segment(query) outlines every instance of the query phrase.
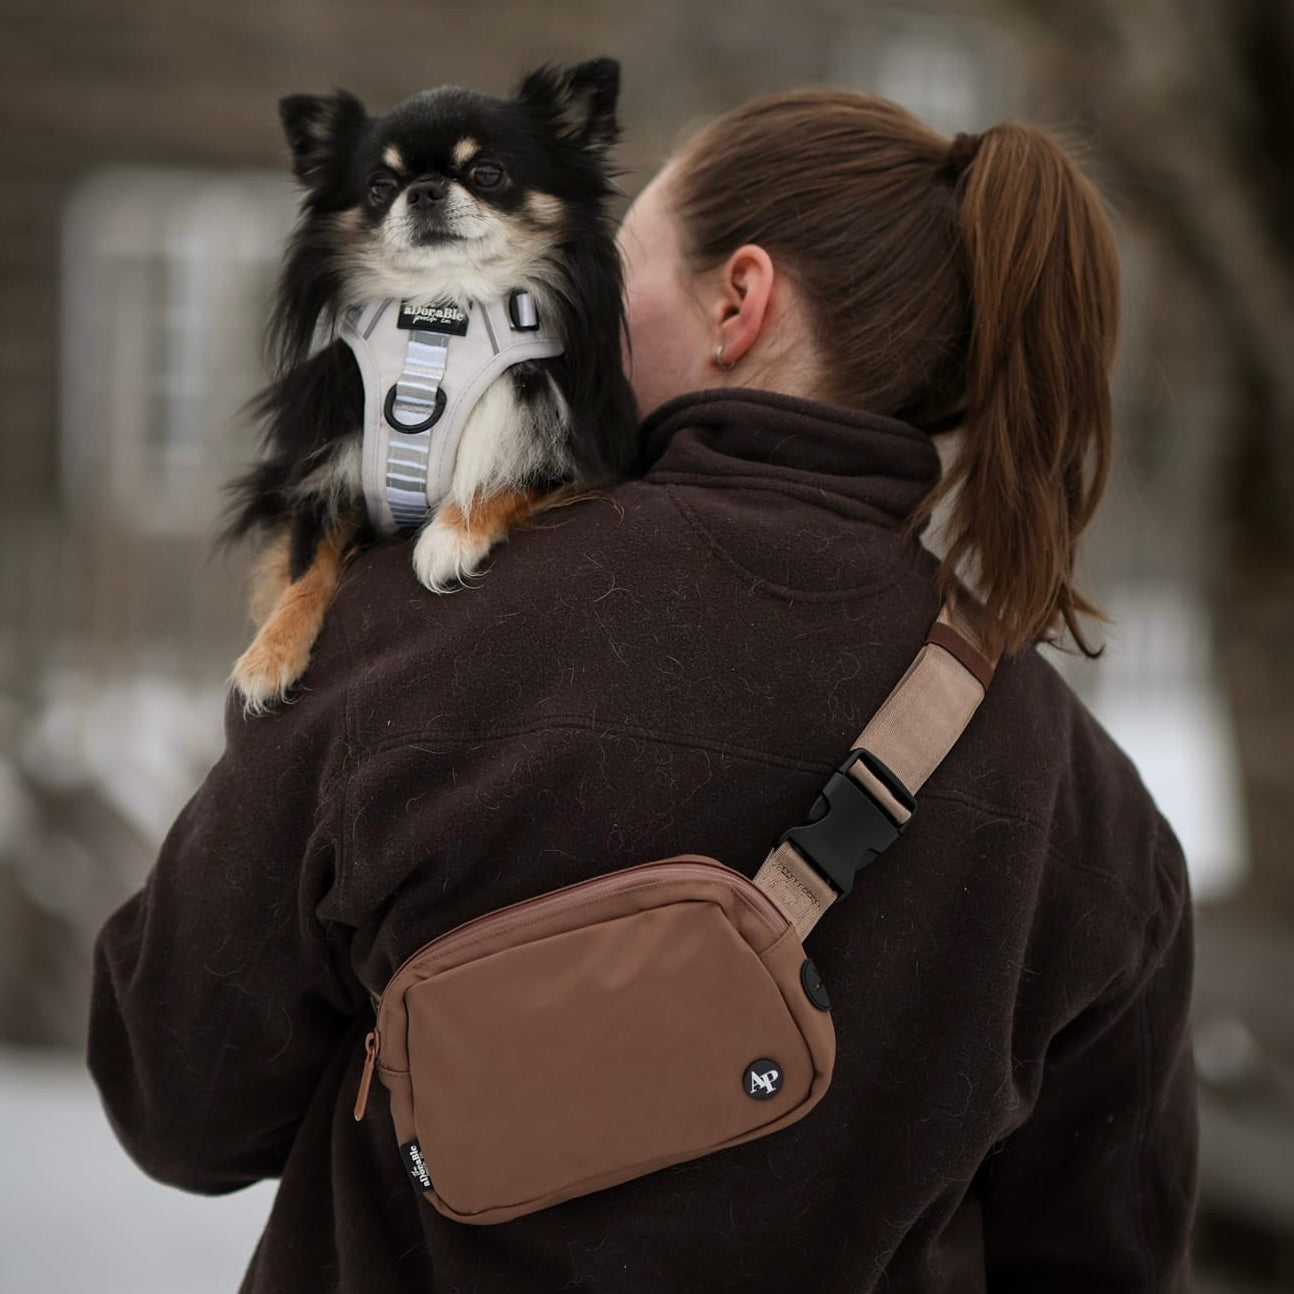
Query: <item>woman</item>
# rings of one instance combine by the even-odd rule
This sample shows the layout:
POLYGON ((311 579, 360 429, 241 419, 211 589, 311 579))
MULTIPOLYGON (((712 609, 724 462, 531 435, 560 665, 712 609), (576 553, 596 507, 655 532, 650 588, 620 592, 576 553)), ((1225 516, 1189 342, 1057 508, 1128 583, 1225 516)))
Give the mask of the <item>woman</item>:
POLYGON ((266 722, 228 715, 228 750, 175 825, 147 887, 107 924, 99 944, 89 1058, 120 1136, 144 1168, 164 1181, 213 1194, 277 1174, 283 1183, 244 1288, 254 1291, 907 1291, 1184 1290, 1194 1179, 1194 1096, 1186 1030, 1192 944, 1181 851, 1126 760, 1031 647, 1092 610, 1072 586, 1075 546, 1103 488, 1110 451, 1109 375, 1118 309, 1113 241, 1096 195, 1046 134, 1011 124, 949 143, 891 104, 847 93, 798 93, 757 101, 718 119, 689 142, 639 198, 624 225, 632 383, 644 414, 645 476, 512 538, 479 590, 435 599, 416 586, 401 544, 369 551, 338 595, 301 700, 266 722), (478 914, 586 877, 682 851, 712 855, 751 875, 782 831, 795 822, 916 653, 958 565, 978 582, 992 645, 1005 653, 982 707, 926 786, 911 825, 823 918, 806 942, 830 992, 839 1050, 831 1089, 810 1116, 770 1136, 491 1228, 448 1222, 409 1189, 377 1087, 364 1122, 352 1122, 370 994, 420 944, 478 914), (948 555, 940 566, 914 535, 940 500, 948 555), (941 480, 935 436, 958 426, 961 448, 941 480))

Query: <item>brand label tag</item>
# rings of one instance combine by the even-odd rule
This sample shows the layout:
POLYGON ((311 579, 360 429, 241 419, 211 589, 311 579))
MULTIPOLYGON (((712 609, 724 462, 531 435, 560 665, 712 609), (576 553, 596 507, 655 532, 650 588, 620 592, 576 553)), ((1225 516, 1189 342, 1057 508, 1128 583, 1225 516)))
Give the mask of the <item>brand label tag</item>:
POLYGON ((419 1143, 415 1138, 400 1146, 406 1169, 416 1189, 422 1192, 432 1188, 432 1182, 419 1143))
POLYGON ((402 300, 397 323, 399 328, 409 330, 423 330, 452 335, 464 336, 468 333, 469 319, 468 313, 454 302, 448 300, 413 306, 402 300))
POLYGON ((777 1095, 783 1084, 783 1073, 779 1064, 772 1060, 765 1058, 753 1062, 747 1067, 743 1077, 743 1089, 747 1095, 757 1100, 767 1100, 777 1095))

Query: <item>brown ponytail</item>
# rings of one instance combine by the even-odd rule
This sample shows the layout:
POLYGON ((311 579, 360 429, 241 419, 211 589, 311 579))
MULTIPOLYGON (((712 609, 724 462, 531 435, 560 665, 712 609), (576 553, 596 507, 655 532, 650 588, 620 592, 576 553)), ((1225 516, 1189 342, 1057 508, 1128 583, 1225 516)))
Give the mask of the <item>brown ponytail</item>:
POLYGON ((1106 486, 1111 461, 1112 417, 1109 379, 1118 326, 1118 279, 1115 243, 1098 194, 1048 134, 1027 126, 1007 123, 988 130, 960 178, 960 224, 972 305, 967 363, 963 441, 953 463, 919 515, 925 518, 942 497, 952 495, 942 584, 951 585, 954 569, 970 563, 999 647, 1011 652, 1054 633, 1061 619, 1083 652, 1091 654, 1077 623, 1078 614, 1099 614, 1072 584, 1077 544, 1106 486))
POLYGON ((1076 547, 1108 480, 1112 441, 1109 377, 1117 329, 1118 297, 1115 244, 1098 195, 1059 146, 1042 130, 1011 124, 949 142, 890 102, 847 92, 803 91, 757 99, 710 123, 681 149, 672 173, 670 194, 695 269, 707 270, 746 242, 761 244, 795 283, 810 312, 825 373, 823 400, 899 418, 932 433, 962 424, 962 446, 950 468, 913 518, 914 531, 947 498, 947 553, 938 576, 946 592, 962 570, 990 612, 984 630, 993 647, 1011 653, 1067 628, 1086 653, 1076 616, 1100 613, 1072 586, 1076 547))

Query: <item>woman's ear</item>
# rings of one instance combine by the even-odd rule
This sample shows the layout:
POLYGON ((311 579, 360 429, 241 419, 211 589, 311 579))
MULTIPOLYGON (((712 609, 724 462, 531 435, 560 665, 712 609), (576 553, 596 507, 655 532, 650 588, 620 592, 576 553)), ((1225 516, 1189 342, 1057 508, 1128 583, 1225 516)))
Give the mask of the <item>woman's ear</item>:
POLYGON ((716 358, 724 369, 734 364, 750 351, 769 322, 775 272, 771 257, 761 246, 747 243, 734 251, 720 269, 712 301, 712 315, 717 337, 716 358))

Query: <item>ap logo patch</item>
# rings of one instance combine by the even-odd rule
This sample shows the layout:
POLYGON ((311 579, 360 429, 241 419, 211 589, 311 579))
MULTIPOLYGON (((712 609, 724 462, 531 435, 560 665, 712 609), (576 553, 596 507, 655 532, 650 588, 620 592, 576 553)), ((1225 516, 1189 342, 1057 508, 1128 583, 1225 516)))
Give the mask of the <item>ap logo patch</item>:
POLYGON ((748 1096, 758 1100, 768 1100, 780 1091, 783 1081, 782 1069, 777 1062, 765 1058, 754 1061, 746 1068, 743 1080, 743 1089, 748 1096))

